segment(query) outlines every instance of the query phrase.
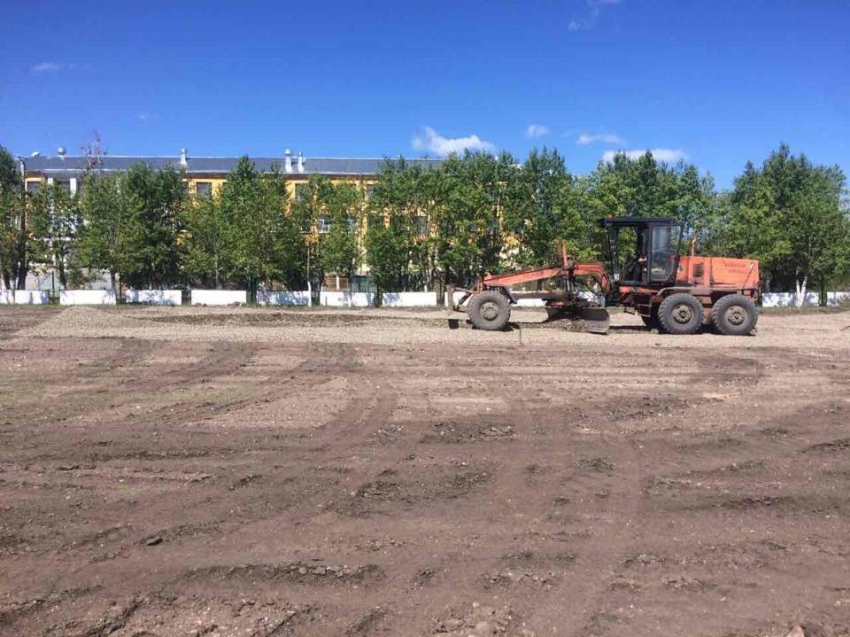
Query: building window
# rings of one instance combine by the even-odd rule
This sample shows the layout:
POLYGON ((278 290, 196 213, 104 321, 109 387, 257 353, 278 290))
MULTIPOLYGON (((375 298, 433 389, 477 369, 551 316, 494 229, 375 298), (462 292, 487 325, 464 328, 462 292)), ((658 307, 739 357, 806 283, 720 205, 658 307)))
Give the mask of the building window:
POLYGON ((26 192, 32 194, 36 193, 40 190, 42 185, 41 181, 26 181, 26 192))
POLYGON ((71 190, 71 184, 69 180, 56 180, 54 183, 56 187, 61 189, 70 194, 71 190))
POLYGON ((310 194, 309 183, 295 183, 295 196, 296 202, 304 202, 310 199, 310 194))
POLYGON ((319 217, 317 221, 317 230, 319 234, 324 234, 329 233, 332 225, 332 221, 330 217, 319 217))
POLYGON ((367 222, 369 228, 376 227, 385 226, 385 220, 383 216, 377 214, 369 215, 367 222))
POLYGON ((196 195, 199 197, 210 197, 212 193, 212 182, 196 182, 195 186, 196 190, 196 195))
POLYGON ((372 199, 374 195, 376 187, 375 185, 371 185, 366 187, 366 199, 367 201, 372 199))
POLYGON ((425 216, 417 216, 416 218, 417 226, 416 224, 418 234, 421 236, 426 236, 428 233, 428 218, 425 216))

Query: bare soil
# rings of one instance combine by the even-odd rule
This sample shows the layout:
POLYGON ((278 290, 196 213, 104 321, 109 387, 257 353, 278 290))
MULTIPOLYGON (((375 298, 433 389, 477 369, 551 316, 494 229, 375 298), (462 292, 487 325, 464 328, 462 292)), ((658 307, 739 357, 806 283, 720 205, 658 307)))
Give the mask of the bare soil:
POLYGON ((0 635, 155 636, 185 635, 406 636, 614 636, 783 637, 797 623, 811 635, 850 636, 850 313, 764 315, 756 337, 669 337, 647 332, 632 316, 617 316, 611 335, 597 336, 538 326, 539 312, 518 313, 513 331, 495 334, 448 328, 437 312, 382 311, 329 312, 194 308, 94 309, 2 308, 0 323, 0 635))

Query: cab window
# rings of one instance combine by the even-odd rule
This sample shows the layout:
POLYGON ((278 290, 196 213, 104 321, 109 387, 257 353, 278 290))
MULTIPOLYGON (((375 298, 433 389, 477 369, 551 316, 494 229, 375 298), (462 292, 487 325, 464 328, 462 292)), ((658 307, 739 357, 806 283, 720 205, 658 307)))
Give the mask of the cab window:
POLYGON ((675 276, 681 231, 681 226, 675 225, 659 225, 652 228, 651 249, 649 264, 651 281, 666 281, 671 279, 675 276))

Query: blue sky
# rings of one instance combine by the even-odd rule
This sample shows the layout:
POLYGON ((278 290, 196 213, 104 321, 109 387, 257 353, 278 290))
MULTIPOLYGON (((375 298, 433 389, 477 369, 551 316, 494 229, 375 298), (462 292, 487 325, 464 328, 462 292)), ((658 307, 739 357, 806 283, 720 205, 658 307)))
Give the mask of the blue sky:
POLYGON ((191 155, 281 156, 286 147, 310 156, 433 156, 460 147, 506 149, 522 157, 534 146, 558 146, 572 171, 588 172, 607 151, 661 149, 664 158, 686 157, 727 187, 748 159, 760 161, 783 140, 818 163, 850 165, 850 4, 845 0, 578 0, 333 2, 294 0, 267 2, 45 2, 3 2, 0 31, 0 143, 15 152, 51 154, 62 145, 73 155, 98 129, 110 154, 173 155, 186 146, 191 155))

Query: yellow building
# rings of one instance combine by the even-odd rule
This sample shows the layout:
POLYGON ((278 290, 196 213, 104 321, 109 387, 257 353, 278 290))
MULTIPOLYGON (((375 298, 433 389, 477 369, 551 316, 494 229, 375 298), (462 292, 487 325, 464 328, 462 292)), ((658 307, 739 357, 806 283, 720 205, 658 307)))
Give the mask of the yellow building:
MULTIPOLYGON (((368 195, 369 187, 375 183, 386 158, 346 158, 306 157, 300 152, 296 154, 287 149, 281 157, 250 157, 258 171, 269 172, 276 163, 287 178, 287 187, 293 201, 297 199, 300 189, 306 185, 311 175, 321 175, 334 182, 358 183, 368 195)), ((129 156, 105 155, 99 158, 97 168, 101 172, 123 172, 135 164, 144 164, 156 170, 171 166, 185 174, 190 194, 200 196, 218 192, 228 175, 237 165, 240 157, 194 157, 182 148, 180 154, 173 156, 129 156)), ((34 192, 47 183, 65 188, 73 195, 81 194, 83 187, 83 177, 90 167, 91 158, 84 156, 69 156, 61 148, 54 157, 36 154, 24 160, 25 184, 28 192, 34 192)), ((442 161, 435 159, 413 159, 405 161, 410 165, 434 166, 442 161)), ((327 231, 323 221, 319 219, 318 234, 327 231)), ((341 284, 338 277, 328 287, 341 284)))

